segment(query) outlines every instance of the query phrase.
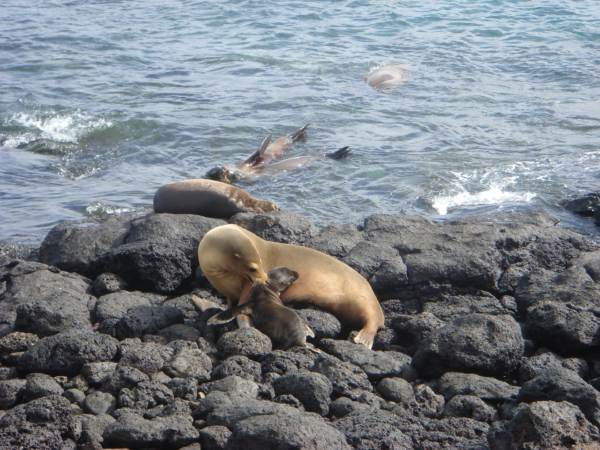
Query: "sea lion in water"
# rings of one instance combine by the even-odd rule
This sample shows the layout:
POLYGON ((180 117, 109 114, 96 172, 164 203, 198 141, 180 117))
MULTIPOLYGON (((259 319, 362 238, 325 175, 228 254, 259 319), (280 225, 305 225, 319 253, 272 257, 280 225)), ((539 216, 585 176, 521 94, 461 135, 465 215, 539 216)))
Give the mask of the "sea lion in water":
POLYGON ((244 314, 251 316, 257 329, 267 335, 279 349, 285 350, 294 346, 307 346, 306 341, 307 336, 315 337, 314 332, 294 310, 283 305, 278 294, 291 285, 298 278, 299 274, 284 267, 279 267, 269 271, 267 284, 255 281, 248 295, 247 301, 240 305, 222 312, 214 316, 207 322, 209 325, 229 322, 239 315, 244 314))
POLYGON ((306 131, 310 124, 307 124, 296 132, 290 135, 281 138, 272 143, 270 142, 272 135, 268 135, 263 141, 257 151, 253 154, 236 169, 224 167, 216 167, 210 170, 206 174, 207 178, 223 182, 230 183, 238 180, 250 173, 254 173, 285 154, 292 148, 293 143, 302 140, 306 137, 306 131))
POLYGON ((208 217, 228 219, 235 214, 242 212, 266 213, 280 210, 273 202, 254 198, 244 191, 228 184, 206 179, 191 179, 167 184, 158 189, 154 197, 154 207, 155 213, 189 214, 195 214, 208 217))
POLYGON ((283 171, 290 171, 298 169, 315 160, 326 157, 333 159, 340 159, 345 158, 350 155, 351 152, 347 146, 333 152, 325 154, 304 156, 284 159, 264 167, 260 169, 257 173, 261 175, 266 174, 272 174, 283 171))
POLYGON ((198 252, 201 270, 213 286, 226 297, 230 308, 238 299, 242 305, 255 281, 266 283, 268 278, 265 272, 277 267, 284 266, 300 274, 298 280, 280 294, 283 303, 296 302, 308 302, 334 314, 344 325, 361 328, 354 340, 371 349, 375 334, 384 324, 384 316, 380 305, 371 287, 365 278, 349 266, 330 256, 306 247, 265 241, 254 234, 236 225, 229 224, 214 228, 205 234, 199 245, 198 252))
POLYGON ((408 69, 402 65, 394 64, 390 64, 388 65, 384 65, 376 69, 371 73, 365 77, 365 80, 368 85, 379 91, 384 91, 382 92, 390 91, 402 84, 406 79, 408 75, 408 69))

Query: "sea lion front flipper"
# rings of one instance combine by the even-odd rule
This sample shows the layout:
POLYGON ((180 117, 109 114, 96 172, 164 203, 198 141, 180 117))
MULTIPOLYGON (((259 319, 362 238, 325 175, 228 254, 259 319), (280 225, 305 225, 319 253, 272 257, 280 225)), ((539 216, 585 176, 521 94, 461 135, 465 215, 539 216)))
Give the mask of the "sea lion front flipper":
POLYGON ((248 303, 245 303, 217 314, 209 319, 207 322, 208 325, 219 324, 226 323, 231 321, 238 316, 244 314, 248 315, 252 313, 252 305, 248 303))
POLYGON ((272 135, 270 133, 263 141, 259 147, 259 149, 245 161, 241 165, 241 167, 249 166, 250 167, 256 164, 258 160, 269 146, 271 142, 272 135))
POLYGON ((334 152, 328 153, 323 156, 334 159, 341 159, 346 157, 350 155, 351 151, 348 146, 346 146, 334 152))

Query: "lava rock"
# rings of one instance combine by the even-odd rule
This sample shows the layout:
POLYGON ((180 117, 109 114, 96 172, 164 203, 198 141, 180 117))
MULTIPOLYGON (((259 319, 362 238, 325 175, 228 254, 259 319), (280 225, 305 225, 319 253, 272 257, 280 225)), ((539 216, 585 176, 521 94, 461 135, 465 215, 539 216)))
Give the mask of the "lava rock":
POLYGON ((491 450, 524 450, 534 448, 546 449, 571 448, 590 449, 598 447, 598 429, 587 421, 578 407, 568 402, 539 401, 531 404, 521 404, 513 420, 494 422, 487 435, 488 442, 491 450))
POLYGON ((306 246, 339 259, 341 259, 364 238, 362 231, 362 226, 356 223, 342 225, 336 224, 330 225, 322 229, 318 235, 304 242, 306 246))
POLYGON ((272 341, 265 335, 255 328, 244 328, 226 333, 218 340, 217 345, 220 354, 224 359, 230 356, 239 355, 245 356, 251 359, 257 359, 272 351, 272 341))
POLYGON ((125 366, 120 366, 106 379, 105 379, 102 385, 102 390, 117 396, 122 388, 134 388, 138 383, 150 381, 150 378, 143 372, 133 367, 125 366))
POLYGON ((112 319, 119 320, 126 315, 128 310, 136 306, 150 306, 151 304, 150 298, 142 293, 136 292, 121 291, 119 292, 111 293, 101 296, 96 303, 93 314, 94 320, 97 322, 101 322, 112 319))
POLYGON ((119 362, 119 367, 127 366, 136 368, 149 375, 158 372, 162 368, 166 361, 172 358, 174 352, 171 348, 150 342, 143 343, 138 339, 128 339, 121 342, 119 346, 121 355, 119 362))
POLYGON ((193 377, 197 379, 201 382, 209 381, 212 368, 212 363, 210 359, 202 350, 191 348, 179 348, 171 359, 165 362, 163 369, 168 376, 184 378, 193 377))
POLYGON ((282 375, 296 373, 300 371, 307 371, 312 367, 317 356, 312 352, 304 348, 299 347, 295 347, 284 351, 280 350, 276 350, 267 354, 261 361, 261 368, 263 375, 270 373, 274 373, 282 375))
POLYGON ((394 402, 408 404, 414 397, 414 391, 412 385, 402 378, 386 378, 381 380, 377 386, 377 390, 382 396, 386 400, 394 402))
POLYGON ((296 311, 298 314, 307 324, 313 331, 315 335, 314 339, 318 341, 327 338, 334 338, 338 337, 341 331, 341 324, 334 316, 326 312, 312 309, 303 309, 296 311))
POLYGON ((181 324, 176 324, 166 327, 159 331, 158 335, 164 338, 167 343, 178 340, 183 340, 195 342, 202 336, 199 331, 193 327, 181 324))
POLYGON ((300 414, 270 414, 251 417, 238 423, 233 429, 233 434, 227 448, 233 450, 253 450, 276 449, 309 448, 316 450, 351 450, 343 434, 323 421, 312 415, 300 414))
POLYGON ((241 355, 235 355, 237 356, 232 356, 226 359, 211 372, 211 379, 216 380, 228 377, 234 375, 238 376, 242 378, 257 382, 261 380, 261 367, 260 363, 253 361, 246 357, 241 355))
POLYGON ((110 273, 104 273, 97 276, 92 285, 92 289, 97 298, 108 294, 126 290, 129 288, 128 284, 121 278, 117 275, 110 273))
POLYGON ((495 414, 495 410, 478 397, 467 395, 457 395, 447 402, 444 408, 442 416, 445 418, 458 417, 464 417, 473 419, 482 422, 491 423, 495 414))
POLYGON ((359 389, 372 391, 372 387, 366 374, 362 369, 351 363, 341 361, 334 357, 325 354, 319 356, 315 359, 313 367, 309 370, 322 374, 332 383, 333 391, 336 395, 343 395, 348 391, 359 389))
POLYGON ((132 389, 125 388, 121 389, 118 400, 119 407, 131 408, 138 410, 146 410, 157 406, 170 404, 174 398, 173 392, 166 386, 160 383, 151 381, 140 383, 132 389))
POLYGON ((519 380, 522 384, 536 377, 542 371, 553 368, 558 369, 565 368, 571 370, 583 378, 587 376, 589 368, 586 362, 577 358, 573 358, 565 359, 549 351, 541 350, 537 354, 529 358, 523 358, 522 362, 519 368, 519 380))
POLYGON ((536 377, 524 384, 519 391, 518 400, 524 402, 544 401, 546 400, 558 402, 567 401, 579 407, 588 420, 595 425, 600 424, 600 393, 573 372, 567 369, 546 369, 538 373, 536 377))
POLYGON ((331 402, 330 396, 333 391, 333 387, 330 381, 323 375, 316 373, 305 372, 287 375, 275 379, 272 383, 275 389, 276 395, 292 395, 301 401, 307 411, 316 412, 323 416, 327 415, 329 411, 329 405, 331 402))
POLYGON ((592 217, 600 214, 600 195, 596 193, 591 193, 579 198, 568 201, 565 205, 565 209, 583 217, 592 217))
POLYGON ((199 435, 198 431, 193 427, 191 417, 187 420, 181 416, 172 416, 147 420, 135 414, 126 414, 120 417, 118 421, 109 425, 104 431, 102 435, 105 445, 114 447, 116 446, 133 448, 156 447, 167 449, 178 449, 184 446, 192 443, 198 439, 199 435))
POLYGON ((228 441, 232 434, 230 430, 223 426, 210 426, 204 428, 199 431, 201 448, 204 450, 225 450, 228 441))
POLYGON ((21 400, 25 392, 26 380, 16 379, 8 380, 0 381, 0 410, 7 410, 11 408, 21 400))
POLYGON ((81 406, 84 412, 95 415, 104 414, 111 414, 115 410, 117 403, 117 399, 108 393, 96 391, 89 394, 85 398, 81 403, 81 406))
POLYGON ((9 411, 0 418, 0 442, 8 449, 36 449, 40 448, 57 449, 75 449, 74 443, 68 438, 74 436, 76 425, 72 415, 71 405, 67 399, 59 396, 48 396, 17 406, 9 411))
POLYGON ((399 414, 397 407, 409 412, 412 416, 419 417, 425 417, 435 419, 439 418, 443 410, 445 403, 443 396, 437 394, 427 386, 421 385, 416 388, 414 395, 407 403, 397 406, 392 412, 399 414))
POLYGON ((439 319, 446 322, 460 316, 465 316, 473 314, 506 315, 516 316, 517 310, 517 306, 511 298, 507 296, 503 301, 497 298, 489 292, 479 292, 478 295, 444 295, 440 301, 430 302, 426 302, 423 306, 423 312, 427 312, 432 314, 439 319))
POLYGON ((97 333, 69 332, 43 338, 21 356, 19 363, 19 369, 28 372, 37 372, 58 375, 65 375, 70 376, 78 374, 86 363, 101 361, 110 361, 115 357, 118 348, 116 339, 109 336, 97 333))
POLYGON ((455 319, 443 328, 435 330, 419 348, 412 361, 412 365, 425 377, 436 378, 447 372, 454 371, 474 372, 484 375, 497 375, 501 376, 508 373, 516 368, 524 351, 524 343, 519 324, 510 316, 498 316, 475 314, 455 319))
POLYGON ((145 334, 156 334, 160 329, 168 327, 175 324, 179 324, 183 323, 183 313, 177 308, 158 306, 135 306, 127 311, 127 312, 119 321, 115 327, 116 337, 120 340, 135 337, 141 338, 145 334))
POLYGON ((372 410, 372 407, 366 404, 356 401, 352 400, 347 397, 341 397, 333 401, 330 405, 330 412, 333 417, 337 419, 344 417, 349 414, 355 411, 372 410))
POLYGON ((442 376, 438 381, 435 389, 437 393, 442 394, 447 401, 458 395, 471 395, 485 400, 496 401, 503 401, 517 396, 519 392, 519 387, 511 385, 507 383, 494 378, 481 376, 474 374, 470 374, 449 372, 442 376))
POLYGON ((408 355, 398 352, 388 351, 390 352, 376 351, 368 349, 364 346, 347 341, 338 341, 330 339, 325 339, 321 341, 320 346, 324 351, 335 356, 343 361, 349 362, 358 366, 366 373, 370 380, 379 380, 388 377, 401 376, 405 367, 410 365, 411 359, 408 355))
POLYGON ((317 235, 318 229, 312 222, 300 214, 290 211, 278 211, 265 214, 239 213, 235 215, 230 219, 229 223, 238 225, 252 232, 263 239, 274 242, 293 244, 300 244, 317 235))
POLYGON ((63 389, 54 378, 48 375, 40 373, 27 374, 24 401, 30 401, 35 399, 52 395, 62 395, 63 389))
POLYGON ((198 385, 198 379, 190 377, 188 378, 175 378, 170 380, 167 385, 172 391, 175 398, 180 398, 189 401, 197 401, 198 385))
POLYGON ((529 331, 537 345, 552 349, 565 354, 583 354, 599 347, 600 342, 598 336, 600 332, 600 321, 592 311, 581 311, 570 306, 554 302, 547 302, 531 307, 527 310, 526 321, 529 331))

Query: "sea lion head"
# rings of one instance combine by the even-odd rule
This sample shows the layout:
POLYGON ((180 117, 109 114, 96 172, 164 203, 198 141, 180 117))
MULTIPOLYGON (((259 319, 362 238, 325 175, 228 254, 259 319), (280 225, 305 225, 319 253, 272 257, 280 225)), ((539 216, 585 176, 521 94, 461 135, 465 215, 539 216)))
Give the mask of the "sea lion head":
POLYGON ((278 207, 273 203, 269 201, 265 200, 257 200, 257 201, 253 208, 251 209, 256 213, 267 213, 271 212, 280 211, 280 208, 278 207))
POLYGON ((278 267, 271 270, 267 273, 268 280, 267 283, 267 287, 276 292, 281 292, 291 285, 299 276, 298 272, 293 271, 285 267, 278 267))
POLYGON ((207 172, 206 177, 210 179, 226 183, 231 183, 239 178, 235 173, 226 167, 220 166, 222 167, 216 167, 212 169, 207 172))
POLYGON ((198 250, 199 261, 202 272, 210 278, 212 276, 225 282, 233 277, 245 281, 266 283, 268 278, 262 267, 260 255, 253 242, 241 231, 235 225, 224 225, 215 228, 206 233, 200 243, 198 250))

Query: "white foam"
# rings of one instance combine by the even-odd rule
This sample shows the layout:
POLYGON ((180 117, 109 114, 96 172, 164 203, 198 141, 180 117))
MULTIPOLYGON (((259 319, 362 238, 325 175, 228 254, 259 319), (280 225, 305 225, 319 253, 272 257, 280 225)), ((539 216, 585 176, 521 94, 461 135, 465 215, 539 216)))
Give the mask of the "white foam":
POLYGON ((486 190, 476 193, 470 193, 465 190, 454 195, 440 196, 434 198, 432 206, 442 215, 446 215, 449 209, 460 206, 478 206, 499 204, 506 203, 523 202, 528 203, 537 195, 530 192, 521 193, 509 192, 505 191, 499 186, 493 186, 486 190))
POLYGON ((16 146, 40 137, 53 140, 58 142, 77 143, 78 138, 93 130, 112 126, 112 122, 102 118, 99 119, 79 110, 73 112, 63 113, 55 113, 50 115, 39 113, 18 113, 11 117, 8 121, 12 123, 24 126, 30 128, 35 128, 41 131, 41 136, 36 136, 31 132, 27 132, 20 136, 15 136, 8 139, 5 145, 16 146))
POLYGON ((100 202, 94 202, 87 207, 86 208, 86 214, 89 215, 112 214, 119 214, 127 212, 131 212, 135 211, 135 208, 129 207, 122 207, 107 205, 100 202))

